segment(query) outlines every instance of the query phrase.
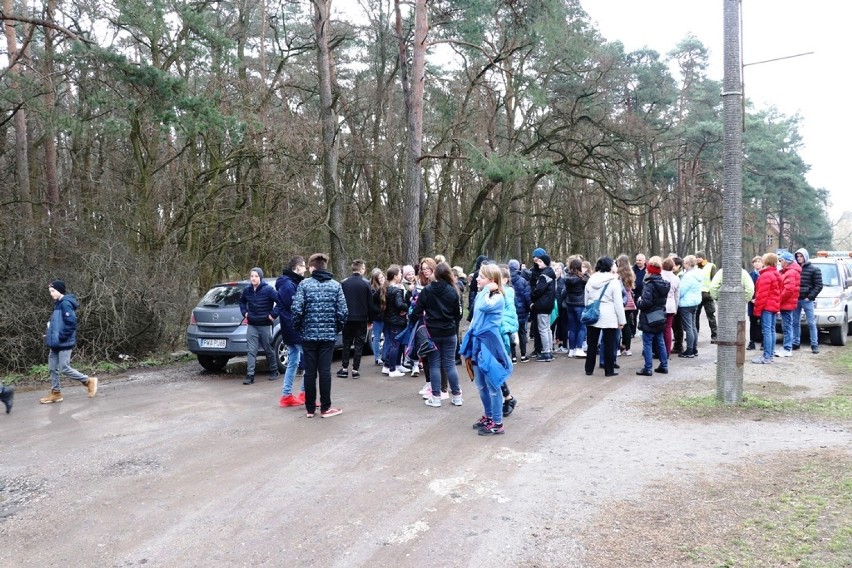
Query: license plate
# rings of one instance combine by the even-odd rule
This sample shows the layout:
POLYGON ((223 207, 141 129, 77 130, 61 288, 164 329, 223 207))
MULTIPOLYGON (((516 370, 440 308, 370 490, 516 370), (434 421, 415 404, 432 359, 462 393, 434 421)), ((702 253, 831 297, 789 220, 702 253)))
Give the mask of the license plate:
POLYGON ((201 347, 205 348, 209 348, 224 349, 228 341, 224 339, 201 339, 201 347))

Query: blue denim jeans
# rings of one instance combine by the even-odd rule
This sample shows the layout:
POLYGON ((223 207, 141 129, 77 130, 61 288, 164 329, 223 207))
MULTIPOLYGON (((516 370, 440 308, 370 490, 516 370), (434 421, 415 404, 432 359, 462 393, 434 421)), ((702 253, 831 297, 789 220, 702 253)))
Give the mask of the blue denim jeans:
POLYGON ((399 341, 396 337, 402 330, 402 328, 397 328, 389 325, 385 325, 384 330, 385 341, 384 342, 384 352, 383 356, 384 366, 392 371, 395 370, 397 365, 400 361, 400 349, 401 345, 399 341))
POLYGON ((783 340, 783 349, 791 352, 793 343, 793 314, 795 310, 782 310, 781 313, 783 340))
POLYGON ((455 335, 445 337, 432 337, 438 351, 428 354, 427 361, 429 368, 429 377, 433 396, 439 397, 441 393, 441 371, 443 370, 446 374, 450 390, 453 395, 457 395, 461 393, 458 374, 456 369, 455 360, 455 354, 457 339, 455 335))
POLYGON ((807 299, 799 300, 797 307, 793 312, 793 319, 794 323, 792 337, 794 346, 799 346, 801 342, 801 312, 805 310, 807 324, 809 329, 809 336, 811 348, 818 346, 818 335, 814 311, 814 302, 807 299))
POLYGON ((771 360, 774 355, 775 344, 776 340, 776 333, 775 329, 776 321, 776 313, 764 312, 761 315, 761 323, 763 342, 763 355, 764 359, 771 360))
MULTIPOLYGON (((284 374, 282 391, 282 395, 287 395, 292 394, 292 389, 297 369, 302 358, 302 346, 299 344, 288 346, 288 364, 284 374)), ((304 392, 304 379, 303 381, 301 390, 304 392)))
POLYGON ((586 326, 581 321, 581 315, 583 310, 583 306, 570 306, 567 308, 568 328, 568 337, 569 349, 581 349, 586 336, 586 326))
POLYGON ((382 355, 380 351, 382 333, 383 333, 384 324, 382 320, 373 321, 372 334, 372 350, 375 360, 378 361, 382 359, 382 355))
POLYGON ((260 326, 248 325, 246 330, 247 348, 247 376, 254 377, 255 371, 257 354, 260 347, 264 350, 270 377, 274 378, 278 378, 278 371, 277 358, 272 347, 271 326, 260 326))
POLYGON ((501 388, 494 388, 490 385, 481 371, 478 365, 473 365, 474 375, 474 381, 478 389, 483 406, 485 416, 497 423, 502 423, 503 417, 502 413, 503 403, 503 396, 501 388))
POLYGON ((689 354, 695 354, 697 351, 697 330, 695 322, 697 310, 697 306, 690 307, 682 307, 678 309, 681 316, 682 325, 685 336, 685 346, 684 353, 689 354))
POLYGON ((664 332, 660 332, 652 333, 644 330, 642 336, 643 347, 644 369, 648 371, 653 371, 653 354, 655 349, 659 356, 660 362, 660 367, 664 369, 668 369, 668 354, 665 341, 664 332))
POLYGON ((85 385, 88 381, 88 376, 71 367, 70 364, 72 350, 71 348, 59 351, 49 350, 48 363, 52 391, 61 391, 60 375, 79 381, 85 385))

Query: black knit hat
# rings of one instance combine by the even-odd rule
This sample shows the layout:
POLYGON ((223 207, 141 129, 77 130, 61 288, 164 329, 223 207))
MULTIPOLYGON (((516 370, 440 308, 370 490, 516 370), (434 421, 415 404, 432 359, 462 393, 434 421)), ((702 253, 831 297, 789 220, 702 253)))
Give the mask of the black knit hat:
POLYGON ((66 286, 63 280, 57 280, 52 281, 49 286, 54 289, 61 294, 66 295, 66 286))
POLYGON ((546 266, 550 266, 551 264, 551 260, 550 256, 546 254, 543 254, 538 257, 546 266))

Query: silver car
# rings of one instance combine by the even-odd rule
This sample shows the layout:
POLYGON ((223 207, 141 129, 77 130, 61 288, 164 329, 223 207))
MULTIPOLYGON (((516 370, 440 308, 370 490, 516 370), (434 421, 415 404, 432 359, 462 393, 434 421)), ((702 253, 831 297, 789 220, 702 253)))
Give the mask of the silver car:
MULTIPOLYGON (((203 296, 192 312, 186 335, 187 349, 197 356, 198 361, 205 370, 216 372, 223 371, 230 358, 246 356, 247 352, 247 343, 246 334, 248 322, 243 318, 239 304, 243 289, 251 283, 247 280, 233 282, 221 283, 214 286, 203 296)), ((271 328, 274 350, 279 371, 283 373, 288 365, 289 347, 283 340, 277 318, 271 328)), ((370 331, 368 331, 364 347, 364 354, 371 353, 370 331)), ((337 333, 335 349, 342 348, 342 335, 337 333)), ((274 287, 275 278, 265 278, 265 282, 274 287)))

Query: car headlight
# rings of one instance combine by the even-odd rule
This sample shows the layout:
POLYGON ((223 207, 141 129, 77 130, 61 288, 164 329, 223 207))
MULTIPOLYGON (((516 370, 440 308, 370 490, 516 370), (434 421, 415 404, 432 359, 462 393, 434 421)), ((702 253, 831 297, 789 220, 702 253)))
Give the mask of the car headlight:
POLYGON ((838 295, 837 297, 823 298, 817 298, 815 302, 815 309, 832 309, 840 305, 841 299, 838 295))

